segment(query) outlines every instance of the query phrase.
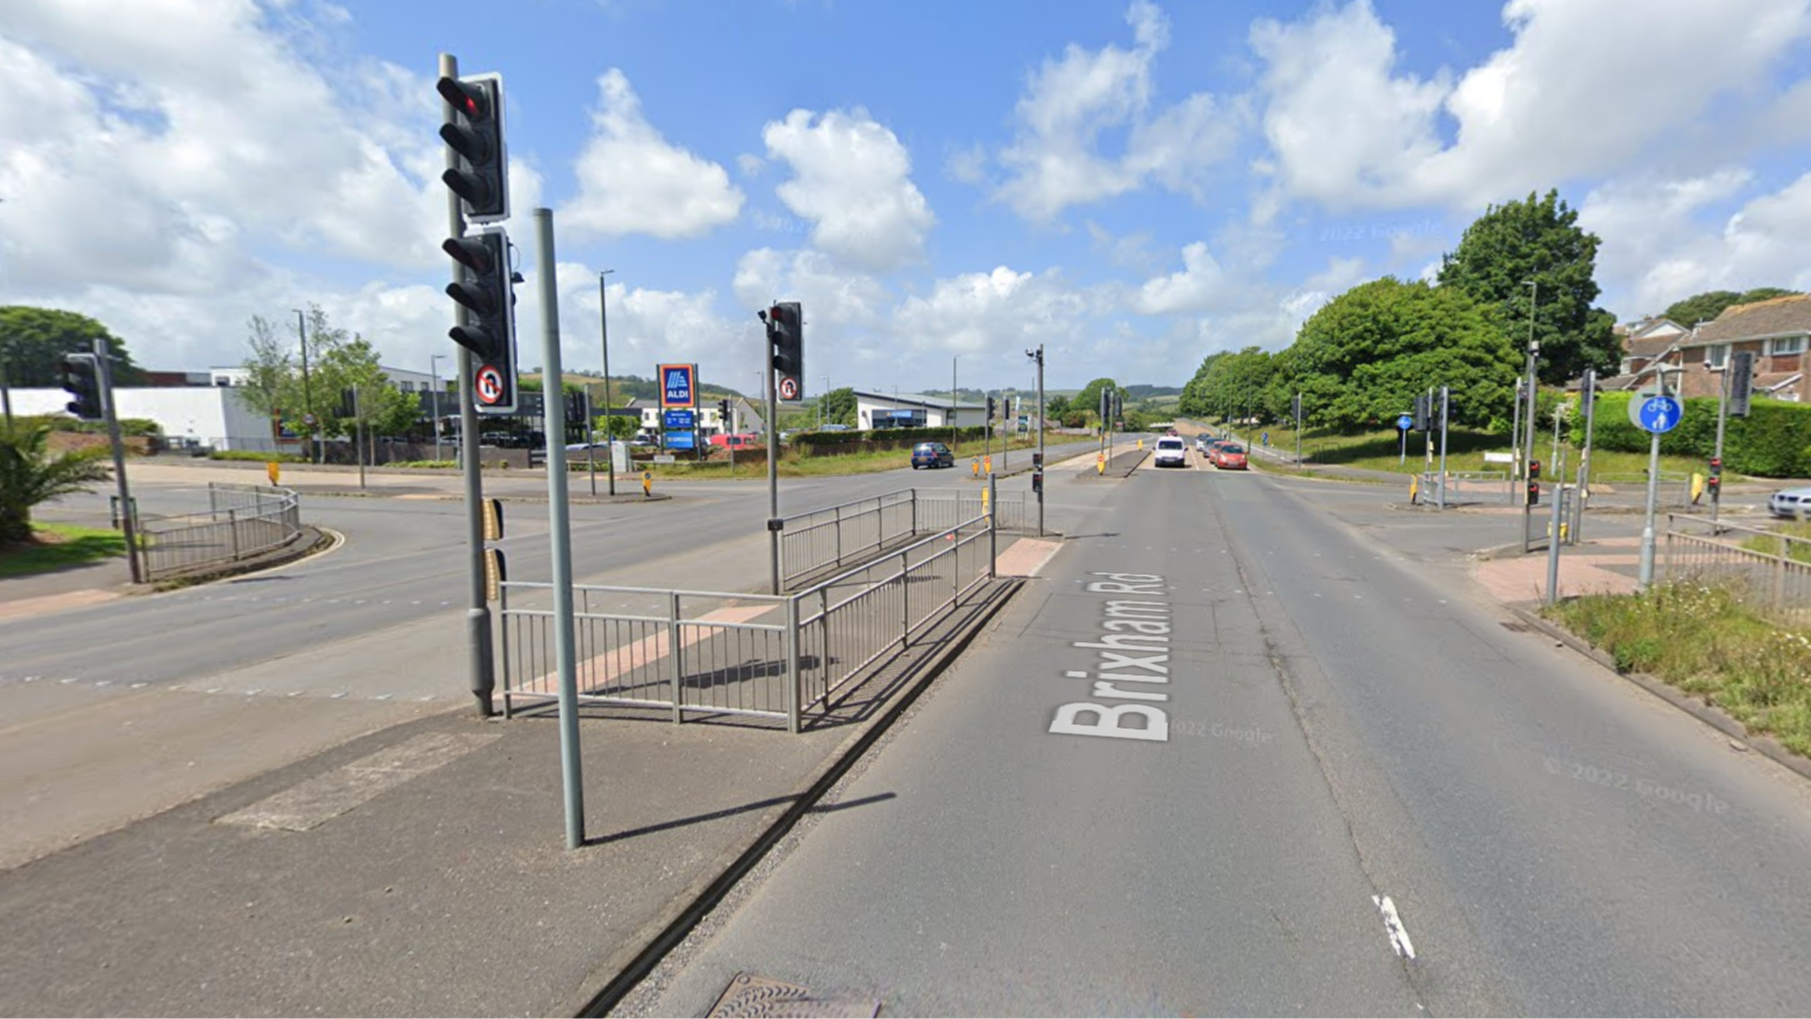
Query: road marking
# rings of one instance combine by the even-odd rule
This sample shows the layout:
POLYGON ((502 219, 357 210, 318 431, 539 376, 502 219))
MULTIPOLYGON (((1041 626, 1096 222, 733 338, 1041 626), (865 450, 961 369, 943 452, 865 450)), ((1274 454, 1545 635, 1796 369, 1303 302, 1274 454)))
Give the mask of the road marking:
POLYGON ((313 778, 217 819, 216 823, 234 824, 292 831, 307 831, 417 777, 437 769, 502 737, 500 733, 425 733, 313 778))
POLYGON ((1390 896, 1379 896, 1373 895, 1373 902, 1380 909, 1392 947, 1399 956, 1412 960, 1415 956, 1413 945, 1390 896))

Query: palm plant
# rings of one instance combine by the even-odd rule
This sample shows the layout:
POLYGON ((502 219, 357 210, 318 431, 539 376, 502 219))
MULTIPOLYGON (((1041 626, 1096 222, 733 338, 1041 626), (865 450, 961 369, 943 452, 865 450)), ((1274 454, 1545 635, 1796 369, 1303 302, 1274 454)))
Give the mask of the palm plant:
POLYGON ((85 490, 89 485, 111 478, 109 466, 100 459, 106 452, 102 449, 69 451, 53 455, 48 450, 49 426, 19 422, 0 426, 0 546, 30 542, 33 536, 32 509, 47 501, 85 490))

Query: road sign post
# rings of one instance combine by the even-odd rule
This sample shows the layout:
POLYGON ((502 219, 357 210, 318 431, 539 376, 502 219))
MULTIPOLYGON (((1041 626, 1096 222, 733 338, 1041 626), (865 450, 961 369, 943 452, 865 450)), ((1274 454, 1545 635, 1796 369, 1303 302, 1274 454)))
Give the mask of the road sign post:
POLYGON ((1645 592, 1651 588, 1654 574, 1655 542, 1655 524, 1658 496, 1658 478, 1660 467, 1660 436, 1678 425, 1682 417, 1683 405, 1665 391, 1663 379, 1657 393, 1643 392, 1630 401, 1630 418, 1636 426, 1651 434, 1644 528, 1641 541, 1638 574, 1638 590, 1645 592))

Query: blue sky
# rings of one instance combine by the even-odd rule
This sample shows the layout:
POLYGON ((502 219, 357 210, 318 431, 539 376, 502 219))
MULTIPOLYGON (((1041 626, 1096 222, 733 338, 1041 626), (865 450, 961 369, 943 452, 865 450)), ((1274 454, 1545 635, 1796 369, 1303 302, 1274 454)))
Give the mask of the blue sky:
MULTIPOLYGON (((1109 374, 1122 382, 1181 385, 1214 350, 1286 346, 1307 314, 1349 286, 1382 275, 1423 276, 1487 206, 1555 186, 1602 240, 1599 302, 1627 321, 1703 289, 1811 283, 1811 0, 1513 0, 1509 3, 875 3, 574 0, 419 5, 388 0, 7 0, 0 58, 16 96, 0 113, 0 302, 69 307, 105 321, 150 367, 190 369, 242 361, 250 315, 285 321, 308 300, 375 342, 389 364, 416 369, 450 349, 434 71, 437 52, 506 77, 516 244, 532 253, 531 208, 555 210, 563 356, 569 369, 598 367, 598 270, 608 268, 612 368, 647 376, 659 360, 698 360, 707 380, 753 389, 761 342, 753 310, 778 297, 805 303, 809 386, 944 387, 957 357, 964 386, 1025 385, 1027 347, 1046 344, 1053 388, 1109 374)), ((523 363, 539 364, 540 309, 533 280, 519 292, 523 363)))

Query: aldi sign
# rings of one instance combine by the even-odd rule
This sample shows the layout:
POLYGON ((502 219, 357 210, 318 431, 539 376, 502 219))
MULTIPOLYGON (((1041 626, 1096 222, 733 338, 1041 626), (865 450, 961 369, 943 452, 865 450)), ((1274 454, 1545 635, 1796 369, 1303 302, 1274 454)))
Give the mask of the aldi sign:
POLYGON ((666 408, 691 408, 696 406, 696 364, 663 364, 658 366, 658 376, 661 381, 661 407, 666 408))

